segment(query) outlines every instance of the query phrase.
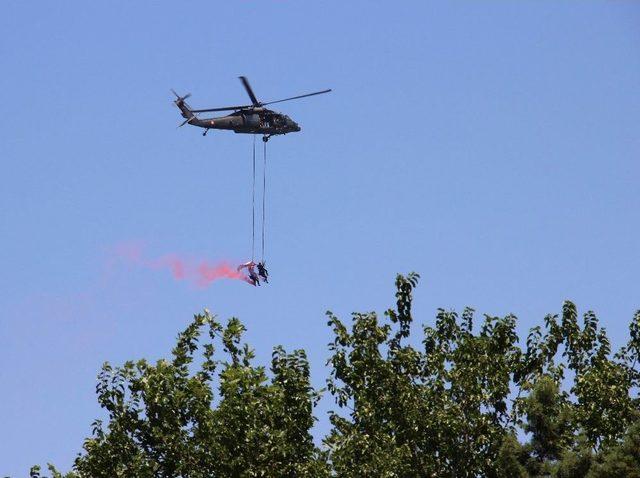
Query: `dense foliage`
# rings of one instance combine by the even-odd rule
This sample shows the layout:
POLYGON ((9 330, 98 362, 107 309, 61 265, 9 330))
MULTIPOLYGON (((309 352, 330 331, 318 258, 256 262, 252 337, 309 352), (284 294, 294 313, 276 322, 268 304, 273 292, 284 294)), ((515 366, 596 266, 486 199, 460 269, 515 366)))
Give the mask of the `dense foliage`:
MULTIPOLYGON (((586 312, 580 322, 575 305, 566 301, 561 314, 544 317, 544 324, 531 330, 522 345, 516 332, 516 317, 485 317, 477 323, 472 308, 458 313, 439 309, 434 325, 424 326, 421 340, 412 339, 412 294, 419 278, 417 274, 396 277, 396 306, 381 317, 374 313, 354 314, 350 325, 327 313, 334 336, 330 348, 328 389, 337 407, 330 415, 331 430, 318 446, 313 442, 314 406, 321 394, 310 385, 309 365, 303 350, 291 352, 275 347, 269 372, 253 363, 253 351, 242 342, 243 324, 233 318, 224 326, 205 310, 180 336, 169 360, 128 362, 117 368, 105 363, 98 378, 97 399, 109 417, 105 424, 96 420, 71 473, 63 476, 50 466, 51 476, 72 478, 129 477, 413 477, 640 477, 640 310, 631 321, 629 343, 613 354, 607 335, 592 312, 586 312)), ((39 467, 32 468, 31 477, 41 476, 39 467)))

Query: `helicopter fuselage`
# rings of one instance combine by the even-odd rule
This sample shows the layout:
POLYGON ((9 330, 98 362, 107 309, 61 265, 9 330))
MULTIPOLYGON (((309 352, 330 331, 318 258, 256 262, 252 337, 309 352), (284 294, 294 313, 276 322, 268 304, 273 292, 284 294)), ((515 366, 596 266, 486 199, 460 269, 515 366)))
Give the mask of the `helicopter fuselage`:
POLYGON ((263 108, 256 108, 254 109, 237 111, 226 116, 207 118, 195 118, 189 121, 189 124, 207 129, 212 129, 231 130, 237 133, 273 135, 277 135, 300 131, 301 129, 299 125, 286 115, 263 108))
POLYGON ((265 108, 266 105, 313 96, 330 92, 331 89, 323 90, 278 100, 272 101, 266 103, 258 101, 246 77, 241 75, 240 79, 251 101, 251 104, 201 109, 192 109, 186 104, 185 100, 190 97, 190 93, 181 96, 173 90, 171 90, 176 97, 174 103, 180 110, 185 121, 180 126, 187 124, 205 129, 203 136, 211 129, 231 130, 236 133, 255 134, 263 134, 263 141, 267 142, 270 136, 302 131, 300 126, 286 115, 265 108), (234 111, 226 116, 206 118, 199 118, 198 113, 220 112, 221 111, 234 111))

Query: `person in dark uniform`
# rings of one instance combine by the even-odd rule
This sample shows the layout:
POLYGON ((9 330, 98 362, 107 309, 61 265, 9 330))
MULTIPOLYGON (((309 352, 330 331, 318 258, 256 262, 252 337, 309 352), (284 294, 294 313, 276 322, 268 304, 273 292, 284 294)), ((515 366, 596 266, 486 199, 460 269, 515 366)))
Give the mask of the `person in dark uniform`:
POLYGON ((257 264, 258 274, 262 279, 263 279, 265 283, 268 283, 268 272, 265 266, 265 262, 260 262, 257 264))

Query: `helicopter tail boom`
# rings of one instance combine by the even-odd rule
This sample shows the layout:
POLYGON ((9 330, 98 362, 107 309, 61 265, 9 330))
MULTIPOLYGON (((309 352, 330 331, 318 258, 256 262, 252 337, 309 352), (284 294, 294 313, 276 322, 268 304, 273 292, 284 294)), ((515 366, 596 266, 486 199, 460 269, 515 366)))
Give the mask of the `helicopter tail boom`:
POLYGON ((190 118, 194 116, 193 112, 187 104, 183 101, 176 101, 176 106, 180 109, 181 113, 184 118, 190 118))
POLYGON ((171 90, 177 98, 174 103, 180 110, 182 115, 186 120, 179 126, 183 126, 185 124, 197 119, 196 115, 186 102, 185 100, 190 96, 190 93, 184 96, 180 96, 173 90, 171 90))

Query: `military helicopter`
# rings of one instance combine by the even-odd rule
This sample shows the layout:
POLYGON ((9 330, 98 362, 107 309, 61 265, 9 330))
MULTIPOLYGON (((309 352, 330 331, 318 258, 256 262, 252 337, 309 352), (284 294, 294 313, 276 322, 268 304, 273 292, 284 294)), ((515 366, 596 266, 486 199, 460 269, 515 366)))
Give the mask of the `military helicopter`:
POLYGON ((203 137, 211 129, 231 130, 236 133, 255 134, 263 134, 263 141, 267 142, 270 137, 276 135, 282 135, 293 132, 299 132, 301 129, 299 125, 286 115, 270 110, 263 106, 326 93, 333 91, 329 89, 274 101, 266 102, 258 101, 246 77, 240 76, 241 81, 252 103, 251 105, 244 105, 194 110, 184 101, 192 95, 190 93, 181 97, 175 91, 171 90, 177 98, 174 102, 181 112, 185 120, 179 127, 188 124, 204 128, 203 137), (227 116, 208 118, 198 118, 197 113, 214 112, 221 111, 235 111, 227 116))

